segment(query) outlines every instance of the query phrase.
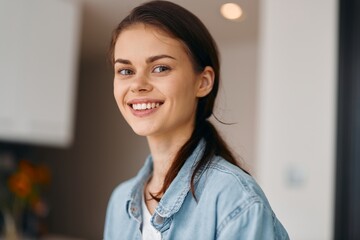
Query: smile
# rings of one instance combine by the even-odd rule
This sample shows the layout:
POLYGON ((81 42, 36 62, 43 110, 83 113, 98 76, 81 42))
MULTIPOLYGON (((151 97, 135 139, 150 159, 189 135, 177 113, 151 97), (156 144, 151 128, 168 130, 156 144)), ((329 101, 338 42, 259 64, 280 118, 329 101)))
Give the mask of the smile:
POLYGON ((163 104, 159 102, 151 102, 153 103, 147 102, 149 103, 141 103, 131 104, 129 105, 133 108, 132 109, 140 111, 143 110, 145 110, 157 108, 161 105, 163 104))

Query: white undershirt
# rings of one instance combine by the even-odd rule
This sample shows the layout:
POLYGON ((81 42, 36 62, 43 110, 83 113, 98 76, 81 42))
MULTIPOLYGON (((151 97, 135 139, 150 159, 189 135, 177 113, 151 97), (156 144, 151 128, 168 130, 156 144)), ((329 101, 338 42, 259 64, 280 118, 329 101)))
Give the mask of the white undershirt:
POLYGON ((142 240, 161 240, 161 234, 158 230, 153 227, 150 221, 151 217, 151 215, 145 203, 144 196, 143 194, 142 201, 142 214, 143 218, 142 231, 142 240))

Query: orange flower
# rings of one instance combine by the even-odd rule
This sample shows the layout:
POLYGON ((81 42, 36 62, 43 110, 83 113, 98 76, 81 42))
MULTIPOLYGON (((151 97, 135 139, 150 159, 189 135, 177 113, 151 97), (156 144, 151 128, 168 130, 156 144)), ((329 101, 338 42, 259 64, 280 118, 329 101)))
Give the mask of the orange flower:
POLYGON ((30 194, 32 190, 32 182, 28 175, 23 172, 19 171, 18 171, 9 178, 9 182, 8 183, 10 191, 11 191, 19 197, 24 198, 28 197, 30 194))
POLYGON ((30 179, 30 180, 34 181, 35 179, 35 167, 32 163, 27 160, 21 160, 19 163, 19 171, 22 172, 27 175, 30 179))

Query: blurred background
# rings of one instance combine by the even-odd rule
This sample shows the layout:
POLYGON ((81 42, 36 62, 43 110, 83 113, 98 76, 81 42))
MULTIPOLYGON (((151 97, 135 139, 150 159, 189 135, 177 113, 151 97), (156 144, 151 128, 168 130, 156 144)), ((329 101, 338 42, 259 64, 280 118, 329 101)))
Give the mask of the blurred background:
MULTIPOLYGON (((359 218, 344 206, 355 206, 356 202, 348 192, 355 194, 357 170, 347 174, 346 169, 358 169, 358 146, 359 136, 358 114, 347 114, 357 109, 360 84, 352 87, 360 76, 358 70, 345 76, 359 60, 359 49, 355 44, 359 38, 359 20, 354 9, 359 10, 359 4, 354 1, 343 1, 341 6, 337 0, 296 1, 276 0, 235 0, 242 9, 242 16, 234 20, 225 19, 220 12, 221 5, 228 1, 178 0, 174 2, 190 10, 202 20, 209 29, 219 46, 222 65, 222 82, 215 113, 218 118, 234 125, 224 125, 214 122, 239 158, 257 180, 267 195, 275 213, 288 231, 291 239, 300 240, 356 239, 359 233, 354 224, 359 224, 359 218), (350 95, 339 90, 352 90, 350 95), (344 220, 336 223, 335 218, 344 220), (350 145, 352 152, 346 150, 350 145)), ((0 0, 0 166, 3 207, 12 185, 20 197, 28 196, 28 212, 22 215, 28 234, 54 236, 61 239, 102 239, 106 208, 112 190, 121 182, 135 175, 149 153, 146 139, 135 135, 120 115, 112 94, 112 69, 107 60, 107 51, 112 30, 132 8, 146 1, 84 0, 0 0), (21 183, 21 173, 33 177, 34 187, 21 183), (15 180, 13 185, 7 183, 12 176, 15 180)), ((0 223, 4 232, 7 221, 4 216, 0 223)))

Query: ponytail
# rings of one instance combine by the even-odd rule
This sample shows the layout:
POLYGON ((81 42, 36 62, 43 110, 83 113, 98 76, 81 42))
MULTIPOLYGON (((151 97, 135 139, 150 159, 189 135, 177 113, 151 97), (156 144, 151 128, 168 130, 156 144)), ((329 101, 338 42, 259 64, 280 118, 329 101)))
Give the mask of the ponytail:
POLYGON ((175 178, 186 161, 191 155, 194 151, 198 145, 201 139, 205 139, 205 146, 202 157, 197 163, 192 174, 190 184, 191 190, 193 197, 197 200, 195 193, 195 182, 194 184, 195 177, 200 170, 207 167, 215 155, 216 156, 220 156, 230 163, 239 167, 245 172, 250 175, 248 172, 239 165, 234 156, 229 149, 228 145, 226 143, 219 134, 215 127, 208 120, 204 120, 198 122, 195 126, 194 130, 190 138, 182 147, 178 152, 165 177, 163 185, 160 191, 155 195, 150 194, 155 200, 160 201, 162 196, 175 178))

